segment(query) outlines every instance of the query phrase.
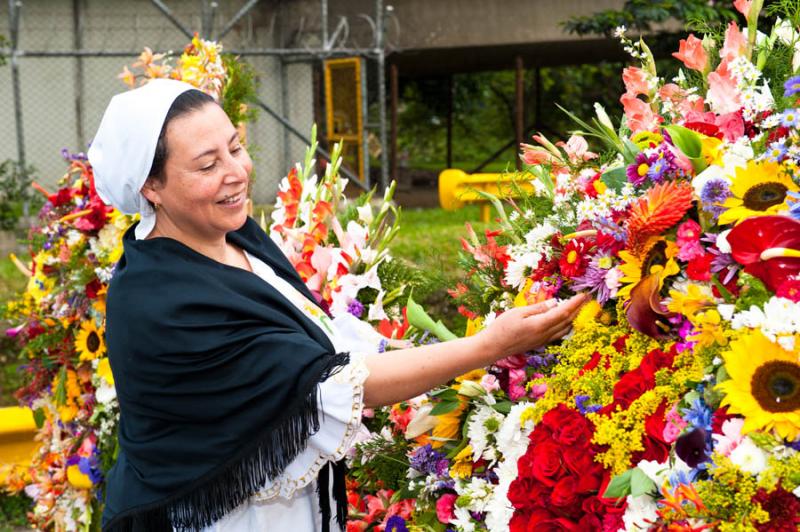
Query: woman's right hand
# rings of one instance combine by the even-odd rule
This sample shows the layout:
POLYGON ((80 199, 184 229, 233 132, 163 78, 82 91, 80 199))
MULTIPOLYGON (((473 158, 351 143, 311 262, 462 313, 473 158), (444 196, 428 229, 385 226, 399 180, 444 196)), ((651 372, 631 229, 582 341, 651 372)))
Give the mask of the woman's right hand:
POLYGON ((498 360, 516 354, 530 351, 562 337, 571 329, 573 320, 583 304, 591 298, 586 294, 579 294, 557 304, 553 299, 532 305, 511 309, 498 316, 488 327, 476 335, 476 339, 481 340, 486 356, 486 366, 498 360))

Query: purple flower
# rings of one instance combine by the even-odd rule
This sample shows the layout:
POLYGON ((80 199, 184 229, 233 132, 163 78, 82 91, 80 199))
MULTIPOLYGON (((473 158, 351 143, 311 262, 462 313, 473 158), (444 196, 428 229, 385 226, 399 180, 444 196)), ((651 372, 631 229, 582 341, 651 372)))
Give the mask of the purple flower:
POLYGON ((444 454, 433 450, 431 445, 428 444, 415 450, 410 457, 410 466, 417 471, 428 474, 435 473, 440 476, 445 476, 449 470, 449 463, 444 454))
POLYGON ((781 115, 781 125, 788 128, 796 128, 800 122, 800 114, 797 109, 786 109, 781 115))
POLYGON ((584 415, 589 412, 594 413, 601 409, 601 405, 596 404, 592 404, 587 406, 586 403, 589 399, 589 395, 576 395, 575 400, 576 406, 581 414, 584 415))
POLYGON ((361 317, 364 311, 364 306, 361 302, 355 299, 348 304, 347 312, 351 314, 357 318, 361 317))
POLYGON ((679 437, 675 444, 676 454, 688 465, 692 468, 695 468, 703 462, 709 459, 706 450, 706 431, 701 428, 696 428, 691 431, 679 437))
POLYGON ((781 162, 786 155, 787 151, 787 148, 785 144, 785 139, 781 139, 783 140, 772 142, 768 148, 766 154, 769 160, 773 162, 781 162))
POLYGON ((646 181, 651 165, 655 162, 657 155, 648 155, 644 152, 641 152, 636 155, 635 162, 627 167, 626 174, 629 182, 637 186, 641 185, 646 181))
POLYGON ((724 209, 721 205, 726 199, 732 195, 727 181, 720 178, 711 178, 704 186, 701 193, 701 200, 705 211, 710 214, 716 219, 722 213, 724 209))
POLYGON ((788 199, 789 211, 789 215, 795 219, 800 220, 800 193, 796 192, 788 191, 787 196, 792 199, 788 199))
POLYGON ((788 79, 784 84, 785 92, 786 97, 792 96, 800 93, 800 76, 795 76, 788 79))
POLYGON ((609 270, 600 266, 600 262, 604 259, 610 259, 609 254, 597 254, 590 262, 584 274, 574 279, 573 291, 587 290, 596 295, 598 302, 602 305, 606 303, 613 295, 605 280, 609 270))
POLYGON ((405 520, 401 517, 397 515, 393 515, 387 520, 385 530, 387 532, 408 532, 405 520))

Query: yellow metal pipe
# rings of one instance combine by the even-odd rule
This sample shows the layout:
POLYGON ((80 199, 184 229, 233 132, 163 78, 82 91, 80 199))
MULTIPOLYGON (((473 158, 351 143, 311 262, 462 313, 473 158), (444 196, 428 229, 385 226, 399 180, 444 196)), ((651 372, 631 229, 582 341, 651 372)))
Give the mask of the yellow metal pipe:
POLYGON ((15 407, 0 408, 0 486, 4 483, 9 470, 15 466, 25 466, 29 465, 40 444, 34 440, 37 429, 32 412, 29 408, 15 407))
POLYGON ((490 194, 501 199, 517 197, 520 192, 532 193, 534 189, 531 183, 526 180, 519 180, 515 174, 488 173, 469 174, 459 169, 446 169, 440 173, 438 184, 440 206, 446 210, 456 210, 468 204, 479 204, 481 211, 481 220, 488 222, 490 218, 491 206, 489 199, 480 193, 482 192, 490 194))

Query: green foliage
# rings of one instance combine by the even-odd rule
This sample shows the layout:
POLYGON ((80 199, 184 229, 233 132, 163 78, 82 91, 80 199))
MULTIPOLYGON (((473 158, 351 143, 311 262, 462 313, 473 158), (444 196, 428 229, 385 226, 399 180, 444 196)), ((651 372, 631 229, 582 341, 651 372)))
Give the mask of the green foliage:
POLYGON ((254 107, 245 105, 255 99, 257 92, 257 81, 254 69, 248 64, 229 54, 223 54, 222 59, 227 73, 227 81, 222 93, 222 105, 224 110, 233 124, 247 123, 255 120, 257 112, 254 107))
POLYGON ((24 207, 27 202, 30 212, 37 212, 42 203, 41 196, 35 194, 31 186, 33 169, 29 167, 24 167, 11 159, 0 163, 0 230, 12 230, 16 228, 19 220, 24 214, 24 207))
POLYGON ((359 445, 349 475, 358 482, 360 490, 364 493, 374 493, 381 489, 398 490, 407 483, 406 475, 409 465, 407 455, 410 445, 402 435, 394 435, 391 440, 376 438, 359 445))
POLYGON ((685 24, 689 20, 702 20, 708 22, 725 21, 736 17, 736 13, 729 7, 703 0, 626 0, 622 9, 617 10, 613 9, 603 10, 587 16, 574 16, 561 24, 567 32, 579 35, 602 35, 611 36, 615 28, 622 26, 640 32, 652 32, 655 25, 659 25, 673 18, 685 24))
POLYGON ((32 502, 28 497, 23 494, 11 495, 0 492, 0 532, 12 532, 20 528, 28 528, 28 524, 26 516, 27 511, 31 510, 32 502))

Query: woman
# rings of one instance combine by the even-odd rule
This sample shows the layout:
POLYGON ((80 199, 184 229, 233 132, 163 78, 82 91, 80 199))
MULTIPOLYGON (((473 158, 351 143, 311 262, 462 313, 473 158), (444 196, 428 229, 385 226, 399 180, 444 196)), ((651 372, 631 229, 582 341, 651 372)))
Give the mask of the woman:
POLYGON ((172 80, 158 80, 112 98, 89 152, 99 196, 123 212, 141 214, 141 221, 124 234, 124 252, 109 287, 107 303, 107 342, 120 405, 119 456, 108 476, 104 528, 110 530, 329 530, 333 517, 342 527, 346 514, 342 459, 359 427, 362 408, 387 405, 413 397, 466 372, 515 353, 528 351, 564 335, 584 299, 582 295, 556 305, 553 301, 505 312, 489 328, 470 338, 378 354, 375 345, 337 332, 336 325, 326 318, 286 258, 246 212, 247 190, 252 163, 231 122, 215 101, 186 84, 172 80))

